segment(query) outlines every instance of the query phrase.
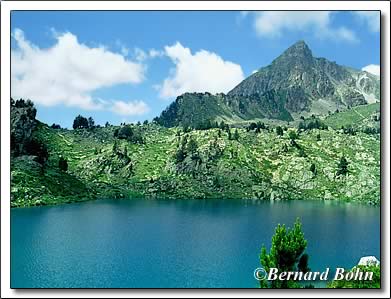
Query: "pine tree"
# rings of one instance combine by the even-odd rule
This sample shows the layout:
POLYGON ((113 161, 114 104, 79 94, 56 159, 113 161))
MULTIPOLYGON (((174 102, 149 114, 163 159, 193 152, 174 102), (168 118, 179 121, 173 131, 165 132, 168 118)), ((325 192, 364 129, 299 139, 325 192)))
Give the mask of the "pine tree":
POLYGON ((347 160, 344 156, 342 156, 337 166, 337 171, 336 175, 337 177, 342 175, 345 176, 349 173, 348 166, 349 164, 347 160))
POLYGON ((233 139, 238 141, 239 139, 239 134, 238 129, 235 129, 233 137, 233 139))
POLYGON ((276 129, 276 134, 279 136, 283 136, 283 128, 282 130, 281 126, 277 126, 276 129))
POLYGON ((58 164, 60 170, 66 172, 68 169, 68 164, 66 159, 65 159, 61 156, 60 156, 58 164))
POLYGON ((94 128, 95 127, 95 123, 92 117, 89 117, 88 120, 88 128, 94 128))
POLYGON ((313 162, 310 167, 310 171, 314 174, 312 175, 316 175, 317 172, 316 167, 316 166, 313 162))
MULTIPOLYGON (((278 272, 295 271, 298 269, 308 271, 308 256, 304 257, 304 252, 307 246, 307 242, 302 231, 301 223, 298 218, 291 229, 279 224, 278 225, 272 238, 272 245, 268 254, 265 246, 262 246, 260 258, 261 264, 267 273, 269 272, 271 268, 277 268, 278 272)), ((264 280, 260 280, 261 287, 266 288, 296 288, 300 286, 294 281, 276 279, 269 282, 264 280)))

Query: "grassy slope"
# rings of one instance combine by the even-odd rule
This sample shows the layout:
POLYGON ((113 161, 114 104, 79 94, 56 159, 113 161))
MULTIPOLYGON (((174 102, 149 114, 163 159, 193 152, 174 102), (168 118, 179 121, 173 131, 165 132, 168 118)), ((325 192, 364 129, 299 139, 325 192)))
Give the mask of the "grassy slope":
MULTIPOLYGON (((48 165, 43 173, 26 166, 24 160, 13 164, 12 173, 13 205, 17 206, 75 201, 97 197, 117 198, 124 197, 214 198, 218 197, 272 199, 332 199, 378 203, 380 198, 380 145, 379 136, 359 133, 353 137, 334 130, 322 131, 315 130, 301 134, 297 142, 304 150, 306 157, 300 157, 298 149, 290 146, 286 131, 283 137, 277 137, 275 133, 263 130, 258 134, 239 129, 240 135, 239 141, 228 139, 226 131, 219 138, 217 128, 206 131, 193 131, 186 134, 198 142, 198 152, 202 162, 195 165, 191 159, 179 165, 174 162, 174 155, 184 136, 177 136, 178 128, 169 129, 150 124, 142 127, 145 132, 146 144, 138 145, 122 140, 118 141, 118 152, 125 152, 125 147, 131 162, 127 164, 113 149, 115 127, 101 128, 90 130, 54 130, 40 123, 37 135, 47 143, 50 153, 48 165), (343 154, 348 158, 350 174, 345 178, 335 178, 338 160, 343 154), (58 170, 58 159, 60 154, 68 159, 69 169, 67 174, 58 170), (213 152, 216 145, 221 149, 221 156, 215 158, 213 152), (309 168, 312 163, 316 164, 317 174, 313 175, 309 168), (318 132, 321 136, 321 141, 316 141, 318 132)), ((330 115, 327 122, 339 125, 341 121, 330 115)), ((344 112, 336 115, 341 119, 344 112)))
POLYGON ((380 103, 376 103, 372 104, 366 105, 361 106, 353 107, 349 110, 346 110, 342 113, 335 113, 329 116, 325 119, 325 123, 329 126, 335 129, 339 129, 343 126, 346 127, 350 125, 354 125, 359 127, 366 124, 370 121, 371 116, 372 116, 378 112, 380 112, 380 103))

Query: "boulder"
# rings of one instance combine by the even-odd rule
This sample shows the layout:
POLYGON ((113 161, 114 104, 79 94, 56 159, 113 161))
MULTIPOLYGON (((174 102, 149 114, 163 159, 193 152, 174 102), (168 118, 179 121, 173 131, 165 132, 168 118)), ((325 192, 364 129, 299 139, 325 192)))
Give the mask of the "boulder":
POLYGON ((359 261, 358 265, 367 266, 371 266, 375 265, 376 266, 380 265, 380 261, 374 256, 364 256, 366 257, 361 257, 359 261))

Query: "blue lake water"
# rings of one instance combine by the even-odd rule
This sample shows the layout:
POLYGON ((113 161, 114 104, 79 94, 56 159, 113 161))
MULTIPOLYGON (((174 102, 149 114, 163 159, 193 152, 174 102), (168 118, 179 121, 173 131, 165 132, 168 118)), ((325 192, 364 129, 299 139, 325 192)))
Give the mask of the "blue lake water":
POLYGON ((309 201, 269 202, 253 203, 245 201, 220 200, 100 200, 90 202, 48 207, 19 208, 11 210, 11 288, 189 288, 248 288, 259 287, 253 276, 254 269, 259 267, 259 255, 262 244, 270 248, 271 238, 278 223, 284 223, 291 227, 297 216, 301 218, 304 233, 308 243, 307 252, 310 256, 309 265, 313 271, 324 271, 326 267, 353 267, 361 256, 374 255, 380 260, 380 208, 344 203, 309 201))

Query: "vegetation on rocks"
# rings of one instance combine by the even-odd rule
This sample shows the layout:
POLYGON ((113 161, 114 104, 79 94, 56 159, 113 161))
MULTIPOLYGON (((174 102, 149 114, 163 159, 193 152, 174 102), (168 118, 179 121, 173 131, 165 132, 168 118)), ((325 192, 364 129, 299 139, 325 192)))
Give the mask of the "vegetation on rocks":
POLYGON ((373 288, 380 289, 381 285, 381 265, 358 265, 345 272, 353 272, 360 271, 364 273, 371 272, 373 273, 372 280, 362 280, 356 279, 348 280, 344 279, 340 280, 334 280, 328 283, 327 286, 329 288, 341 288, 362 289, 373 288))
MULTIPOLYGON (((94 198, 122 198, 145 197, 184 198, 229 198, 265 200, 311 199, 353 201, 378 204, 380 199, 380 134, 369 134, 359 131, 354 136, 330 127, 323 129, 299 130, 286 126, 280 129, 270 126, 252 125, 252 130, 240 127, 230 128, 225 125, 205 130, 186 129, 179 127, 167 128, 154 123, 98 127, 71 130, 54 128, 34 120, 34 129, 26 138, 34 140, 45 148, 44 158, 39 159, 40 152, 13 153, 12 160, 11 206, 23 206, 69 202, 94 198)), ((345 112, 341 112, 337 114, 342 120, 345 112)))

